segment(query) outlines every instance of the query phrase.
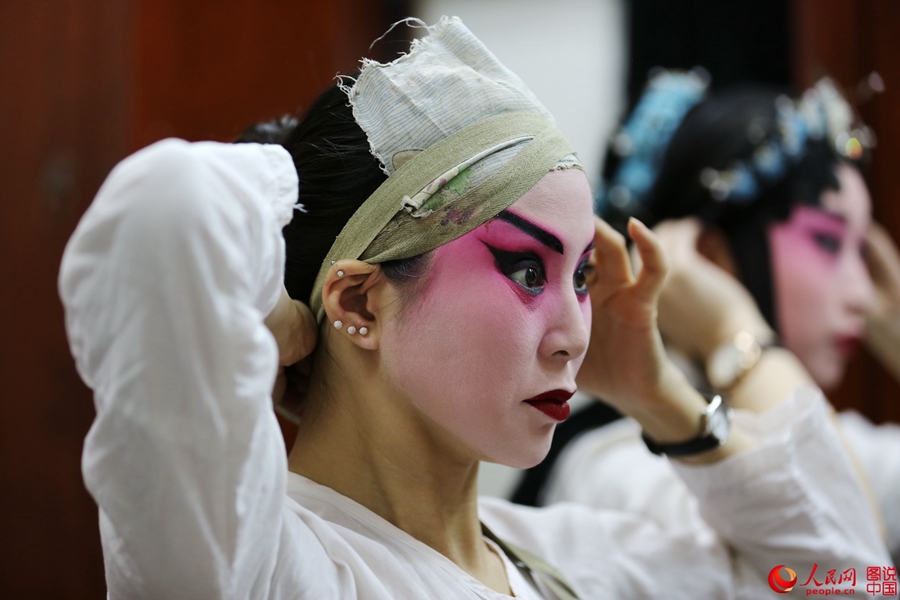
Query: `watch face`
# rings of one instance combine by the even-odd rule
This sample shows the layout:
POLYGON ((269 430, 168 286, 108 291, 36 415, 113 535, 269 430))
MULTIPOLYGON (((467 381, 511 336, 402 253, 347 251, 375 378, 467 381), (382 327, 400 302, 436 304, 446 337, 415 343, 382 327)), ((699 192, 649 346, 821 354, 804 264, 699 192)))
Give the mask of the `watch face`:
POLYGON ((723 443, 727 438, 730 432, 731 418, 730 409, 726 406, 722 406, 711 415, 709 417, 709 430, 710 434, 723 443))
POLYGON ((740 350, 731 344, 725 344, 718 347, 710 359, 707 368, 707 377, 714 388, 718 389, 722 389, 727 387, 734 382, 741 373, 741 360, 742 354, 740 350))
POLYGON ((707 363, 707 377, 711 385, 717 389, 726 389, 732 385, 748 370, 753 367, 760 357, 762 350, 755 337, 750 332, 742 331, 732 341, 721 344, 714 352, 707 363))

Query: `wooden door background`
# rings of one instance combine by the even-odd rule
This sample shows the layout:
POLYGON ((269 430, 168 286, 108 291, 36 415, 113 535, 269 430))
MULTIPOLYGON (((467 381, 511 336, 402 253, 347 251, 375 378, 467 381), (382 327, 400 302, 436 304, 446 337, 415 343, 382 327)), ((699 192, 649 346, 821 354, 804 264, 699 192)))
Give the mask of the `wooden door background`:
MULTIPOLYGON (((328 2, 273 0, 68 0, 42 1, 10 0, 0 3, 0 251, 0 516, 0 598, 102 598, 105 593, 95 505, 84 489, 80 471, 80 449, 94 413, 89 392, 78 378, 65 340, 62 311, 55 288, 61 252, 78 219, 112 166, 127 154, 161 137, 228 140, 251 122, 296 110, 330 82, 335 73, 353 70, 357 57, 369 54, 368 43, 407 10, 404 1, 335 0, 328 2)), ((888 90, 862 109, 866 118, 880 138, 870 175, 877 217, 900 239, 900 209, 892 197, 900 185, 897 159, 900 152, 900 35, 900 4, 892 0, 792 0, 796 79, 806 84, 823 67, 848 86, 873 69, 881 72, 888 90)), ((862 356, 855 364, 836 402, 857 406, 872 418, 900 421, 897 386, 869 356, 862 356)))
POLYGON ((80 471, 81 448, 94 414, 90 394, 77 375, 65 339, 62 309, 55 289, 61 252, 78 219, 115 163, 131 152, 165 136, 228 141, 250 123, 297 110, 328 85, 337 72, 352 72, 361 56, 373 56, 368 47, 404 9, 404 2, 355 0, 320 2, 277 0, 9 0, 0 3, 0 179, 3 183, 0 207, 0 431, 0 598, 105 598, 96 506, 83 487, 80 471))

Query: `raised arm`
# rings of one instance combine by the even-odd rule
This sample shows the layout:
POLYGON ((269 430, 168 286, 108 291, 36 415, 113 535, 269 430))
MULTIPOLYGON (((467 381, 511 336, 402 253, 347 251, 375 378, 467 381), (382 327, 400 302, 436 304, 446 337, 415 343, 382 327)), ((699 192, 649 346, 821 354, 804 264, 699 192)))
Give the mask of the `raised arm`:
MULTIPOLYGON (((792 394, 793 387, 807 380, 802 369, 785 350, 768 351, 765 358, 733 391, 741 403, 762 415, 745 412, 736 419, 729 441, 718 449, 672 461, 698 501, 700 514, 735 555, 736 577, 755 582, 747 589, 767 591, 766 577, 772 568, 785 563, 806 577, 815 563, 833 570, 890 564, 864 489, 830 419, 826 402, 815 388, 792 394)), ((604 223, 597 222, 597 273, 590 282, 593 319, 591 345, 579 376, 579 386, 611 403, 621 412, 634 418, 647 436, 661 443, 675 443, 697 436, 701 428, 700 415, 706 402, 665 357, 656 322, 658 297, 668 268, 660 240, 639 223, 632 222, 628 229, 641 257, 637 274, 628 262, 623 239, 604 223)), ((698 313, 714 322, 714 315, 709 310, 698 313)), ((606 482, 610 485, 629 485, 624 482, 606 482)))
POLYGON ((86 485, 98 504, 110 597, 149 598, 257 598, 271 577, 279 539, 286 472, 285 450, 270 403, 278 362, 278 348, 263 319, 277 304, 282 285, 283 247, 280 230, 289 221, 297 192, 296 174, 289 155, 279 146, 205 144, 166 139, 139 152, 115 167, 78 226, 64 254, 59 280, 70 344, 81 376, 93 390, 97 414, 84 447, 83 468, 86 485))
POLYGON ((797 387, 814 384, 806 369, 792 353, 774 343, 776 336, 763 317, 747 289, 733 276, 700 254, 697 248, 703 225, 696 219, 689 218, 663 222, 653 230, 670 264, 669 275, 659 300, 660 330, 668 344, 689 356, 703 368, 708 368, 711 359, 722 344, 730 344, 739 335, 749 335, 754 342, 767 345, 757 361, 745 365, 746 370, 726 389, 715 390, 727 394, 729 403, 734 408, 742 408, 761 414, 783 403, 797 387))
MULTIPOLYGON (((590 345, 578 378, 579 387, 589 394, 602 398, 623 413, 636 419, 649 437, 660 443, 674 443, 694 437, 700 429, 700 418, 708 402, 689 383, 677 367, 668 360, 657 324, 657 303, 668 269, 665 255, 656 237, 640 222, 633 220, 629 223, 629 232, 639 252, 641 267, 637 273, 633 273, 623 237, 602 220, 596 219, 595 253, 596 269, 589 282, 593 315, 590 345)), ((714 462, 753 447, 752 440, 735 430, 726 444, 715 450, 686 459, 692 462, 714 462)))

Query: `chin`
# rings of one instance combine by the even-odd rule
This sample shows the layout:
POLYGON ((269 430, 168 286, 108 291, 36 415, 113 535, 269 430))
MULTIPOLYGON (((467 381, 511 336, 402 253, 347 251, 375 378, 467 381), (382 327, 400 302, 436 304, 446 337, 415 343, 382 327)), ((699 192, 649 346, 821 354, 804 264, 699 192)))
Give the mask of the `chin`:
POLYGON ((823 392, 827 393, 833 391, 839 386, 843 379, 846 369, 846 363, 842 362, 838 365, 825 365, 815 369, 809 368, 810 374, 816 384, 823 392))
POLYGON ((549 452, 552 439, 552 435, 540 441, 529 444, 528 443, 524 449, 520 448, 518 452, 508 453, 501 459, 491 461, 513 468, 520 469, 529 469, 541 463, 546 457, 549 452))

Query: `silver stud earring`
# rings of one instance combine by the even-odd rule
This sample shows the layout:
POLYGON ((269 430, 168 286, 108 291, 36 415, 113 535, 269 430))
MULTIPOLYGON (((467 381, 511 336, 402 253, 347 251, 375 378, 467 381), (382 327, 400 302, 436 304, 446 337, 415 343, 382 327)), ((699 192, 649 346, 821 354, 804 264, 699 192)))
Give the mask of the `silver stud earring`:
POLYGON ((331 260, 330 263, 332 265, 336 264, 336 260, 331 260))
POLYGON ((343 277, 344 275, 344 271, 342 270, 338 270, 337 272, 337 276, 339 277, 343 277))
POLYGON ((368 332, 368 331, 367 327, 363 326, 359 328, 359 333, 361 336, 365 336, 368 332))
POLYGON ((355 334, 357 330, 355 326, 352 325, 347 328, 347 333, 351 335, 353 335, 355 334))
POLYGON ((334 328, 337 329, 341 329, 341 328, 343 325, 342 321, 338 320, 335 320, 333 324, 334 328))

